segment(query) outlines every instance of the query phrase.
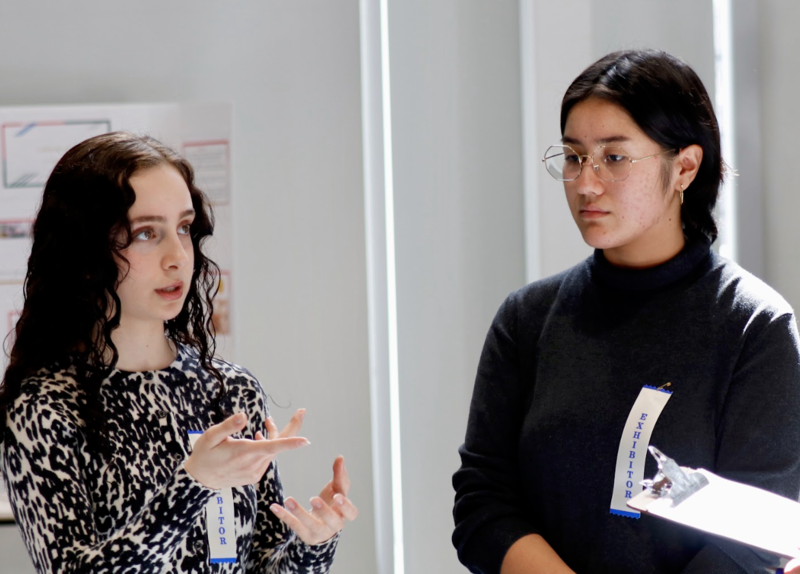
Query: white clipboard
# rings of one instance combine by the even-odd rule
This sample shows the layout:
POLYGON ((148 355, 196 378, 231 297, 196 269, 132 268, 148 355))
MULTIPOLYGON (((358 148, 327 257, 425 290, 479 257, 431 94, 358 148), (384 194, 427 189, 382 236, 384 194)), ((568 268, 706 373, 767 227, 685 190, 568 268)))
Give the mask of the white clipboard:
POLYGON ((790 558, 800 557, 800 503, 765 490, 726 479, 703 469, 683 469, 689 475, 697 471, 707 478, 708 484, 695 492, 677 505, 668 497, 658 497, 646 490, 631 499, 627 504, 633 509, 790 558))

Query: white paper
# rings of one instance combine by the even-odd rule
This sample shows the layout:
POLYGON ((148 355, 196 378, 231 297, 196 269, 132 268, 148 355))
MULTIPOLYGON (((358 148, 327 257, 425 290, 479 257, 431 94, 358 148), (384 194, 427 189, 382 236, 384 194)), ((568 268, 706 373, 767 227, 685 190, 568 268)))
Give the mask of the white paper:
POLYGON ((206 195, 213 205, 230 203, 230 173, 229 142, 225 140, 217 140, 215 141, 185 142, 183 149, 184 156, 192 164, 195 174, 195 181, 198 186, 206 195))
POLYGON ((1 132, 3 152, 3 188, 42 188, 58 160, 68 149, 86 139, 111 131, 111 121, 106 118, 93 118, 56 121, 33 121, 2 124, 1 132))
POLYGON ((709 484, 693 494, 679 505, 673 506, 670 498, 656 498, 644 491, 627 503, 631 508, 653 515, 791 558, 800 557, 800 504, 792 500, 764 490, 720 477, 704 469, 697 469, 709 479, 709 484))

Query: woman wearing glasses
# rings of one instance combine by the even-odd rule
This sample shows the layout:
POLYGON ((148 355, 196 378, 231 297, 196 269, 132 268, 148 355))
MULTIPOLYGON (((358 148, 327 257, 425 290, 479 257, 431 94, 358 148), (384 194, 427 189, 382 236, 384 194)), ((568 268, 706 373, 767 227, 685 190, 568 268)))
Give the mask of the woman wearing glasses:
POLYGON ((596 252, 573 268, 513 292, 500 308, 489 331, 479 365, 460 468, 453 478, 456 490, 454 542, 462 562, 474 573, 733 573, 760 572, 774 559, 741 546, 635 512, 626 504, 656 472, 655 460, 645 454, 651 443, 684 466, 701 468, 796 499, 800 486, 800 354, 794 313, 784 299, 761 281, 710 250, 717 233, 713 212, 723 173, 718 126, 707 92, 691 67, 664 52, 628 51, 609 54, 585 70, 568 88, 561 105, 562 142, 548 149, 543 160, 548 173, 563 182, 568 206, 584 239, 596 252))

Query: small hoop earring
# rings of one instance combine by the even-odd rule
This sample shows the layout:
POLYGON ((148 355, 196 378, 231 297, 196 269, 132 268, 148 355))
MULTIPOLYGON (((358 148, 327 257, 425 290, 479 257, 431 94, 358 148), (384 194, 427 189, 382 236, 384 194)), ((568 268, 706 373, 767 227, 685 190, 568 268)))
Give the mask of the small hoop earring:
POLYGON ((683 184, 679 184, 680 188, 680 202, 682 206, 684 203, 684 188, 683 184))

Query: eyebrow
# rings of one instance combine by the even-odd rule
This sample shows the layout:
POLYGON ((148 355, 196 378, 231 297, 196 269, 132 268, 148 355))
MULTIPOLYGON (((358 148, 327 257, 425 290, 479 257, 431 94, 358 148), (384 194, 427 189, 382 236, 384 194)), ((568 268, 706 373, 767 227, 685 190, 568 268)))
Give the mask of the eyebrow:
MULTIPOLYGON (((603 145, 611 143, 617 143, 630 141, 630 138, 625 136, 619 135, 615 135, 598 140, 598 145, 603 145)), ((577 139, 566 136, 562 138, 562 143, 567 144, 581 145, 581 142, 577 139)))
MULTIPOLYGON (((153 222, 164 223, 166 222, 166 218, 162 216, 150 215, 146 215, 144 216, 137 217, 129 221, 131 224, 140 223, 153 222)), ((194 209, 190 209, 184 211, 180 213, 179 218, 180 219, 193 215, 196 213, 194 209)))

